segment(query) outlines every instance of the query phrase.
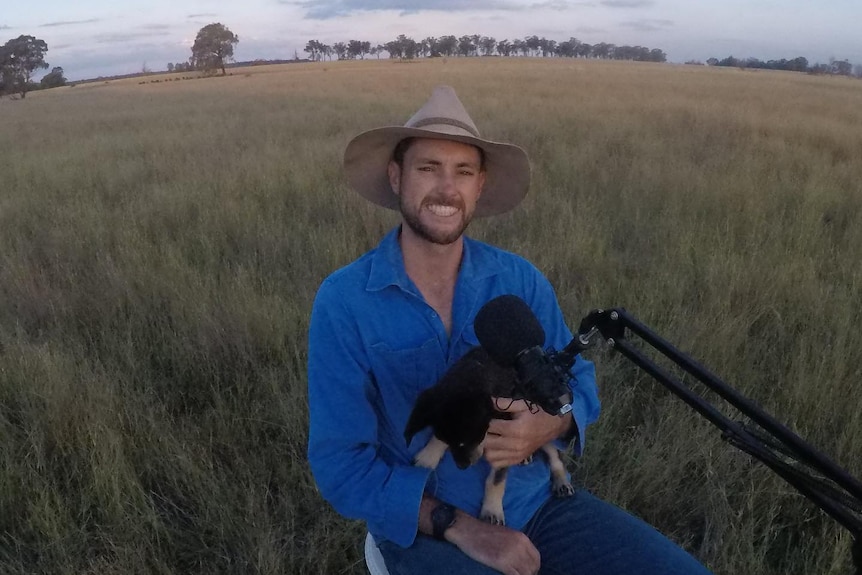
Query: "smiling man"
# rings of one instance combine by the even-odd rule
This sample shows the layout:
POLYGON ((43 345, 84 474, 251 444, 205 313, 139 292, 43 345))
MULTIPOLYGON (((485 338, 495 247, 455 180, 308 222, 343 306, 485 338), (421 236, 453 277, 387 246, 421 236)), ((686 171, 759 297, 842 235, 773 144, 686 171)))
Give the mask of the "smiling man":
POLYGON ((586 427, 598 417, 599 407, 593 364, 579 357, 572 369, 572 413, 562 416, 534 412, 518 401, 509 410, 513 419, 493 421, 484 445, 484 459, 462 471, 447 453, 434 471, 412 465, 413 458, 430 438, 430 429, 419 433, 408 449, 403 433, 418 395, 433 384, 467 351, 478 344, 472 323, 483 304, 502 294, 516 294, 529 305, 547 334, 546 345, 561 349, 572 340, 550 283, 534 266, 520 257, 464 236, 471 219, 503 213, 515 207, 529 190, 530 168, 526 153, 516 146, 484 140, 451 87, 440 87, 405 126, 374 129, 353 138, 345 151, 344 168, 351 187, 371 202, 401 212, 402 224, 385 236, 377 248, 328 277, 319 288, 312 313, 309 337, 309 461, 321 494, 344 516, 365 520, 392 574, 487 574, 702 575, 708 571, 649 525, 581 489, 569 498, 553 499, 548 461, 537 456, 530 464, 517 465, 550 441, 579 455, 584 448, 586 427), (477 520, 490 467, 510 466, 504 501, 506 527, 477 520))

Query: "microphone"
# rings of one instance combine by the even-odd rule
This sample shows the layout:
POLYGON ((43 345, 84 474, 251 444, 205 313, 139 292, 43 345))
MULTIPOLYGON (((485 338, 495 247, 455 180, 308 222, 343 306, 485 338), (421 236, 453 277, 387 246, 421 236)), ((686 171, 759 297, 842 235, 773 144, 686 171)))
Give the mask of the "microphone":
POLYGON ((479 310, 474 321, 474 329, 479 342, 495 362, 505 367, 516 368, 518 387, 524 399, 538 405, 550 415, 563 415, 571 411, 572 394, 568 384, 570 377, 568 370, 571 366, 557 361, 555 352, 546 353, 544 349, 545 331, 525 301, 514 295, 503 295, 490 300, 479 310))

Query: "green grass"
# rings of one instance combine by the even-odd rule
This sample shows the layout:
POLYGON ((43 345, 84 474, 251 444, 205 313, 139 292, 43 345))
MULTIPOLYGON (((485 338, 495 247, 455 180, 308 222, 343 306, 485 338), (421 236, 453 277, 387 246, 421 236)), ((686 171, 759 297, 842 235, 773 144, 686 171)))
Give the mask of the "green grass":
MULTIPOLYGON (((439 83, 453 84, 485 136, 524 145, 533 159, 534 183, 525 204, 510 215, 474 223, 473 235, 526 255, 551 278, 572 327, 593 307, 624 306, 853 472, 862 477, 862 423, 854 393, 862 374, 862 261, 862 82, 791 74, 599 62, 471 59, 402 64, 380 61, 259 68, 241 76, 142 85, 130 80, 34 93, 24 101, 0 101, 0 545, 2 573, 362 573, 361 524, 341 519, 319 498, 305 461, 307 419, 305 369, 307 320, 315 290, 324 276, 372 247, 397 220, 348 191, 339 171, 346 141, 366 128, 403 123, 439 83)), ((841 528, 763 467, 721 441, 712 427, 654 382, 614 355, 596 351, 605 414, 590 432, 586 455, 572 466, 589 489, 637 513, 682 543, 720 574, 776 575, 849 572, 849 539, 841 528)))

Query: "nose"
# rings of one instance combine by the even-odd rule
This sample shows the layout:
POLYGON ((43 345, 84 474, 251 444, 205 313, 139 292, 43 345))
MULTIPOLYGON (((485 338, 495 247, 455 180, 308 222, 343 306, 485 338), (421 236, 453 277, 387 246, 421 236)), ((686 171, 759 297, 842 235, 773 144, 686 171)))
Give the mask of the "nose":
POLYGON ((443 169, 438 172, 439 174, 438 186, 440 193, 448 197, 455 195, 457 190, 456 183, 456 174, 453 170, 443 169))

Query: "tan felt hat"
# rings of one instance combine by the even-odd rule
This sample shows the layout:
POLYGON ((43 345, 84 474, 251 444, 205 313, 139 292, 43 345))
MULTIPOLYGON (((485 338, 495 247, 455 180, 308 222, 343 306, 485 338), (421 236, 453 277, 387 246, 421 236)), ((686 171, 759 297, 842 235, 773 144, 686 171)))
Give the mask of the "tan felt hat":
POLYGON ((349 185, 365 198, 378 205, 395 210, 399 209, 398 198, 390 186, 387 169, 396 145, 405 138, 430 138, 451 140, 477 146, 485 152, 486 181, 474 215, 478 217, 496 215, 509 211, 520 203, 528 191, 530 180, 530 164, 525 151, 518 146, 484 140, 452 88, 448 86, 438 86, 429 99, 403 126, 393 126, 374 129, 358 134, 347 146, 344 156, 344 169, 349 185))

